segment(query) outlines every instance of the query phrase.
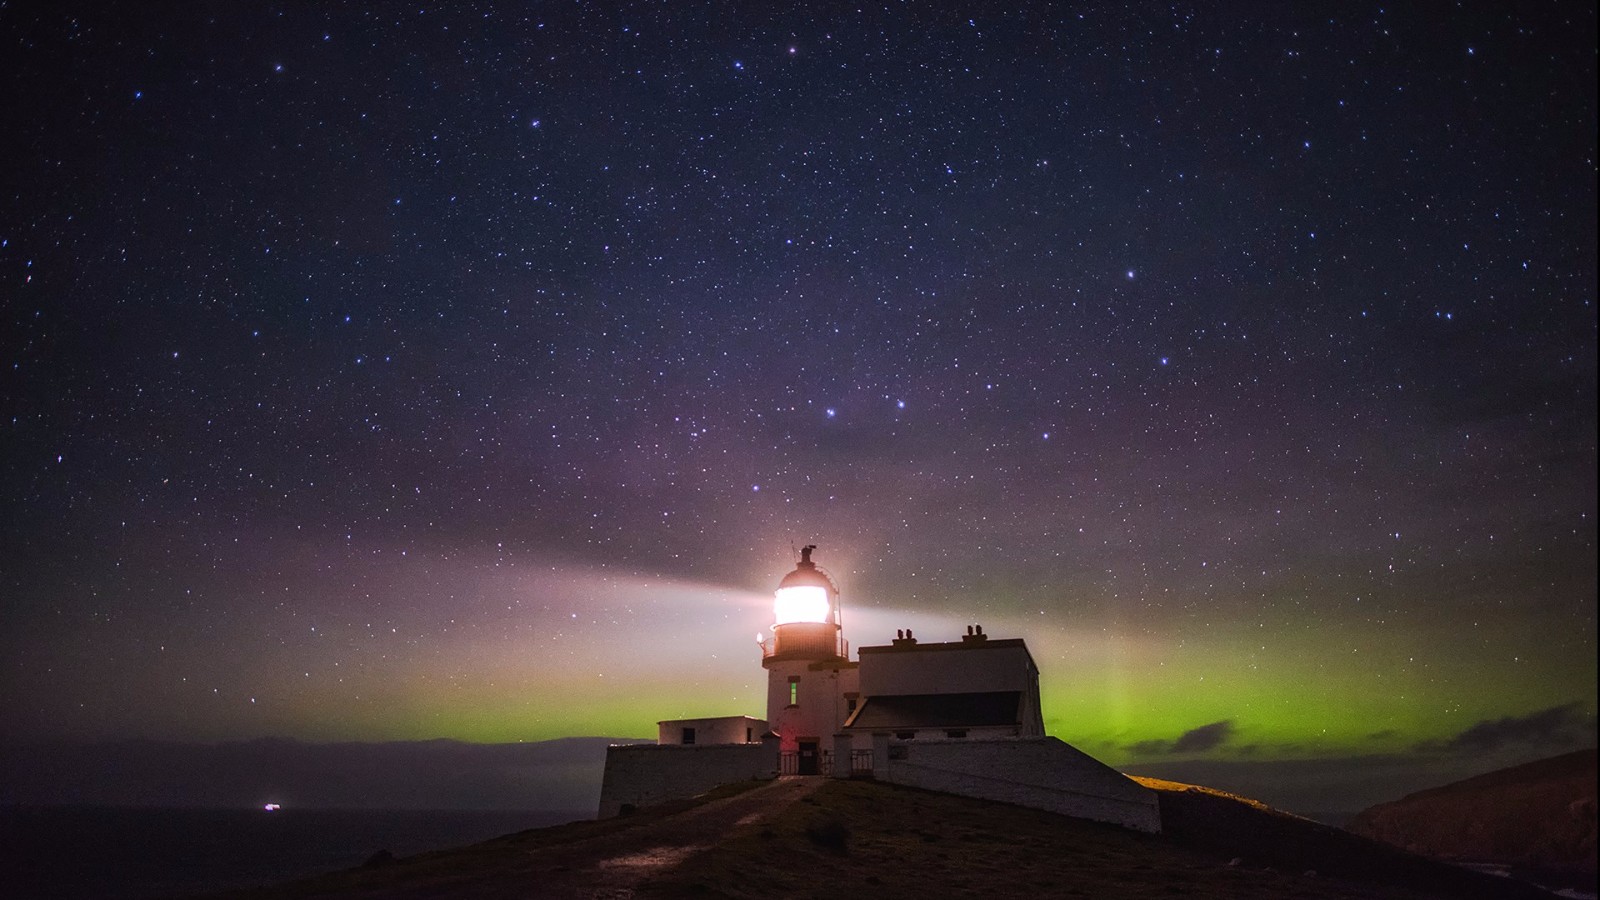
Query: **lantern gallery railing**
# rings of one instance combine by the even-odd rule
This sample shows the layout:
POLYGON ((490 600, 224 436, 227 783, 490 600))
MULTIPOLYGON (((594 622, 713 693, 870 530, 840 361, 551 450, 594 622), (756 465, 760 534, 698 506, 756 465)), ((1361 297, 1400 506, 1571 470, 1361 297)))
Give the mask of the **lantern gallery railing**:
MULTIPOLYGON (((783 649, 786 653, 813 653, 832 654, 845 659, 850 658, 849 642, 841 637, 834 638, 830 637, 822 641, 803 641, 792 638, 785 642, 783 649)), ((777 655, 780 651, 776 639, 757 634, 757 641, 762 651, 762 658, 767 659, 777 655)))

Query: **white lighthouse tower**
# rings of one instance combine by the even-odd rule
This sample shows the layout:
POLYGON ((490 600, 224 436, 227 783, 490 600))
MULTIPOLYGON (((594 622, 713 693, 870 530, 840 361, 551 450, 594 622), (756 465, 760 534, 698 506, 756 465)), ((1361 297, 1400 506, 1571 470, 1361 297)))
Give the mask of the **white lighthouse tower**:
POLYGON ((767 723, 779 737, 784 769, 794 774, 818 774, 846 718, 854 711, 858 696, 858 664, 850 662, 840 623, 839 591, 833 580, 810 559, 815 545, 803 547, 797 567, 781 580, 775 593, 773 637, 763 643, 763 666, 768 672, 767 723))

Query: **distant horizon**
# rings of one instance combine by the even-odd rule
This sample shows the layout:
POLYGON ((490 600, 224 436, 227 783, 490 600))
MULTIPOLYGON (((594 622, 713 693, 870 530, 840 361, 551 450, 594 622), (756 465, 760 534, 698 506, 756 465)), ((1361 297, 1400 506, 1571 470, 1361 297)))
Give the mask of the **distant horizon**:
MULTIPOLYGON (((140 738, 32 743, 0 742, 0 762, 7 762, 8 779, 30 779, 23 804, 238 809, 276 801, 297 809, 415 809, 568 811, 596 809, 606 745, 651 742, 655 739, 608 736, 571 736, 540 741, 484 743, 447 738, 376 742, 318 742, 272 737, 214 742, 187 742, 140 738), (63 770, 57 760, 43 761, 27 756, 27 750, 38 747, 108 751, 83 757, 78 767, 63 770), (399 784, 434 798, 432 806, 374 804, 373 797, 391 796, 399 784), (229 759, 228 751, 284 747, 287 753, 229 759), (163 755, 129 763, 118 749, 158 749, 163 755), (467 761, 439 755, 452 746, 470 755, 467 761), (506 806, 506 796, 527 797, 526 805, 506 806), (144 786, 142 799, 129 799, 126 792, 144 786), (474 765, 474 776, 461 776, 462 763, 474 765), (363 779, 365 787, 352 794, 351 779, 363 779), (532 753, 509 758, 495 751, 532 753), (364 757, 363 751, 382 751, 380 758, 364 757), (183 771, 207 773, 189 778, 183 771), (85 790, 99 792, 81 800, 85 790)), ((1116 764, 1117 771, 1227 790, 1297 814, 1351 815, 1374 804, 1514 766, 1592 749, 1593 744, 1556 753, 1539 753, 1528 748, 1490 758, 1472 755, 1424 758, 1338 757, 1245 761, 1196 757, 1116 764)), ((0 780, 0 803, 16 803, 23 785, 0 780)))

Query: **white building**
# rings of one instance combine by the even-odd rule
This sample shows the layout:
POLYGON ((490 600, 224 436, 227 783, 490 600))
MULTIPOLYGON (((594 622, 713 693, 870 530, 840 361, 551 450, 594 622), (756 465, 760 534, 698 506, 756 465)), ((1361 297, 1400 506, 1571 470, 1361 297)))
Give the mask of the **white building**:
POLYGON ((975 739, 1010 737, 1041 738, 1045 736, 1039 698, 1038 671, 1022 639, 989 640, 980 626, 968 626, 966 634, 957 642, 922 644, 908 632, 899 634, 890 645, 860 648, 860 702, 844 724, 844 731, 856 735, 887 731, 898 740, 937 739, 975 739))
POLYGON ((729 716, 700 719, 680 720, 667 720, 658 722, 658 745, 672 745, 689 746, 701 744, 760 744, 768 728, 767 721, 746 716, 729 716))
POLYGON ((838 587, 810 558, 816 547, 806 546, 795 569, 781 580, 775 594, 772 638, 761 643, 768 683, 766 720, 743 716, 658 722, 658 744, 609 747, 599 815, 605 817, 667 800, 694 796, 720 784, 752 778, 818 775, 870 778, 1017 804, 1154 832, 1161 830, 1156 795, 1078 750, 1044 733, 1037 668, 1022 639, 992 640, 976 625, 957 641, 923 644, 909 631, 901 631, 889 645, 862 647, 853 662, 843 636, 838 587))

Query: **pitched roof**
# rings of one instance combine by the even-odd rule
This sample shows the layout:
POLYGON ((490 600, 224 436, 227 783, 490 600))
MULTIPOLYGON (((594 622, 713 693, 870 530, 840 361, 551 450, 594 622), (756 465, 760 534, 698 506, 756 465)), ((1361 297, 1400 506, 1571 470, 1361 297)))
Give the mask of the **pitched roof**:
POLYGON ((978 727, 1017 724, 1022 692, 957 693, 918 695, 880 695, 866 698, 843 727, 866 729, 978 727))

